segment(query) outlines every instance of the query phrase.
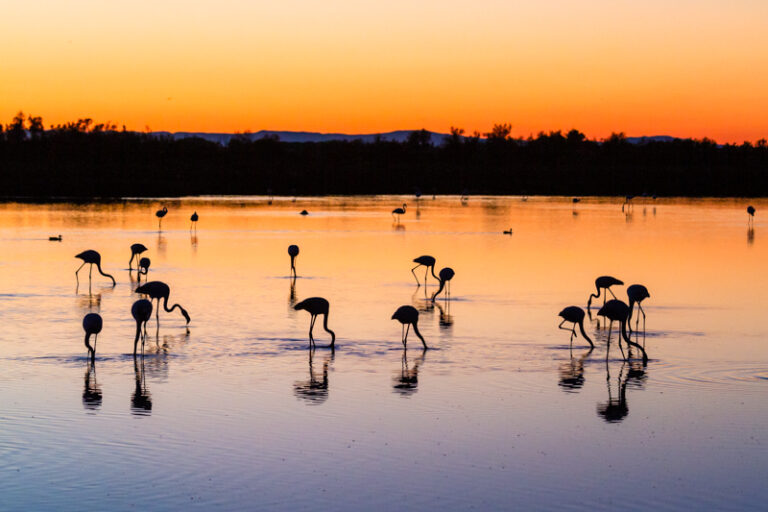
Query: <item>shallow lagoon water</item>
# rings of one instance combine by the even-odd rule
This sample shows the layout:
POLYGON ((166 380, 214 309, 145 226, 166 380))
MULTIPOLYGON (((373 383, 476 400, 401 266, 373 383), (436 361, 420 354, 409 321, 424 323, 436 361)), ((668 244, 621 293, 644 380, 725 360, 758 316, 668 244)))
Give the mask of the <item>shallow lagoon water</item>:
MULTIPOLYGON (((748 230, 745 200, 637 200, 627 216, 616 198, 589 199, 472 197, 463 205, 458 197, 420 198, 387 197, 275 199, 243 197, 140 201, 89 205, 0 204, 0 509, 127 509, 400 510, 601 509, 755 509, 766 503, 768 464, 768 324, 762 321, 768 298, 768 227, 759 219, 768 202, 758 201, 754 230, 748 230), (645 345, 651 359, 647 366, 621 360, 614 331, 610 352, 606 355, 606 328, 595 319, 585 325, 598 347, 590 353, 579 336, 570 350, 568 332, 557 329, 559 310, 570 304, 585 306, 596 276, 605 274, 647 285, 645 345), (144 360, 131 357, 135 325, 130 315, 137 275, 127 273, 130 244, 146 244, 152 264, 148 277, 171 285, 171 303, 180 302, 193 317, 188 335, 180 314, 161 314, 159 330, 151 320, 144 360), (317 294, 331 300, 329 325, 337 334, 337 351, 307 351, 308 313, 291 309, 292 303, 317 294), (412 258, 428 253, 456 271, 450 301, 428 302, 435 281, 418 289, 410 272, 412 258), (405 303, 421 310, 419 327, 432 349, 424 353, 413 334, 404 352, 392 312, 405 303), (97 249, 118 286, 95 274, 89 290, 86 270, 76 289, 74 255, 86 249, 97 249), (94 369, 87 361, 80 320, 89 311, 104 317, 94 369), (290 286, 288 244, 300 245, 295 286, 290 286), (404 201, 410 205, 399 224, 388 213, 404 201), (170 208, 159 233, 154 211, 164 203, 170 208), (191 211, 201 214, 196 234, 188 229, 191 211)), ((318 346, 329 342, 317 323, 318 346)), ((613 291, 625 299, 624 286, 613 291)))

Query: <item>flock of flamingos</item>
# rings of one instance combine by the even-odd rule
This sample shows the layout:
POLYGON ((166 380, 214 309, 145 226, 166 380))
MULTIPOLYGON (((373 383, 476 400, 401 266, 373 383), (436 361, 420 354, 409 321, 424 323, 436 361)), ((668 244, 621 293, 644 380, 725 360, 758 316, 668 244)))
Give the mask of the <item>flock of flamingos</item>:
MULTIPOLYGON (((638 348, 644 365, 649 361, 644 347, 632 340, 628 331, 632 331, 630 322, 636 305, 645 325, 646 316, 642 306, 643 299, 650 298, 649 290, 641 284, 634 284, 627 287, 626 291, 629 304, 617 298, 610 287, 625 284, 612 276, 600 276, 595 281, 596 293, 590 294, 586 310, 591 314, 592 299, 603 298, 603 304, 597 314, 609 320, 608 346, 614 321, 620 324, 619 345, 625 360, 631 357, 630 347, 638 348), (628 346, 626 355, 621 347, 622 337, 628 346), (609 292, 614 299, 607 300, 609 292)), ((149 298, 141 298, 132 304, 131 313, 136 323, 136 330, 133 355, 137 354, 139 338, 142 342, 142 354, 147 334, 147 323, 155 310, 158 323, 160 308, 169 313, 178 308, 188 325, 191 319, 187 311, 179 304, 168 307, 170 287, 162 281, 147 281, 136 288, 135 292, 149 298), (157 300, 157 307, 153 307, 153 300, 157 300)), ((310 314, 309 347, 315 348, 313 329, 318 316, 323 315, 323 329, 331 335, 331 341, 327 348, 334 349, 336 335, 328 326, 329 301, 321 297, 310 297, 295 305, 293 309, 306 311, 310 314)), ((446 298, 450 296, 450 283, 455 274, 449 266, 444 268, 435 276, 436 258, 423 254, 412 261, 417 264, 411 270, 418 286, 422 284, 414 271, 421 266, 425 267, 424 281, 425 287, 430 271, 433 278, 439 282, 439 287, 431 298, 432 303, 444 289, 446 298)), ((558 315, 563 319, 558 328, 571 331, 570 342, 577 336, 576 325, 590 346, 595 347, 584 328, 585 311, 580 306, 567 306, 558 315), (572 323, 570 329, 562 325, 567 322, 572 323)), ((418 310, 411 305, 402 305, 390 317, 402 324, 402 342, 405 347, 411 326, 425 349, 429 348, 418 328, 418 310)), ((84 316, 85 343, 91 359, 95 360, 96 340, 103 327, 102 317, 96 313, 89 313, 84 316), (93 347, 89 343, 91 335, 95 337, 93 347)), ((79 271, 88 263, 90 281, 94 264, 100 274, 111 279, 116 285, 115 278, 101 269, 101 256, 96 250, 86 250, 75 256, 83 262, 75 273, 79 283, 79 271)), ((140 257, 147 249, 142 243, 131 244, 131 258, 129 262, 129 271, 133 270, 133 263, 136 259, 139 276, 147 275, 151 262, 149 258, 140 257)), ((298 245, 290 245, 287 250, 290 257, 292 277, 296 277, 295 260, 299 253, 298 245)), ((164 207, 155 213, 159 220, 159 229, 168 209, 164 207)), ((392 211, 393 218, 405 214, 406 208, 406 204, 392 211)), ((195 212, 190 216, 191 224, 190 229, 195 229, 200 216, 195 212)), ((749 223, 753 222, 755 208, 751 205, 747 208, 749 223)), ((636 331, 639 326, 639 315, 636 320, 636 331)), ((60 236, 50 240, 61 240, 60 236)))

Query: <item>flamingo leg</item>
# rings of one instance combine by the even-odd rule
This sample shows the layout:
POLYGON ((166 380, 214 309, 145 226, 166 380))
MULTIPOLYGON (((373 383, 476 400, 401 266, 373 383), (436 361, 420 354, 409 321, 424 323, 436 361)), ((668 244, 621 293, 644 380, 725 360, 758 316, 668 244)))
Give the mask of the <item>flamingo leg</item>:
POLYGON ((427 280, 429 269, 429 267, 425 267, 425 272, 424 283, 425 288, 427 284, 427 280))
POLYGON ((76 270, 75 275, 76 273, 76 279, 79 284, 79 279, 78 274, 79 272, 86 263, 84 262, 83 262, 80 267, 76 270))
POLYGON ((410 328, 410 324, 407 324, 406 329, 404 341, 404 346, 407 342, 407 337, 409 333, 410 328))
MULTIPOLYGON (((417 283, 417 286, 421 286, 420 282, 418 278, 415 273, 415 269, 422 265, 420 264, 414 267, 413 267, 411 271, 417 283)), ((425 274, 425 287, 426 285, 426 272, 425 274)))
POLYGON ((405 324, 401 324, 401 341, 405 347, 405 324))
POLYGON ((315 321, 317 317, 316 315, 312 315, 310 324, 309 337, 310 341, 310 345, 314 346, 313 330, 315 322, 315 321))
POLYGON ((606 345, 606 362, 607 362, 609 358, 610 340, 612 329, 612 325, 613 321, 610 321, 609 325, 608 334, 606 345))
POLYGON ((611 293, 611 294, 614 298, 615 299, 617 298, 613 292, 612 292, 610 288, 606 288, 607 291, 611 293))
POLYGON ((92 271, 93 265, 91 262, 89 269, 89 281, 91 280, 92 276, 92 271))

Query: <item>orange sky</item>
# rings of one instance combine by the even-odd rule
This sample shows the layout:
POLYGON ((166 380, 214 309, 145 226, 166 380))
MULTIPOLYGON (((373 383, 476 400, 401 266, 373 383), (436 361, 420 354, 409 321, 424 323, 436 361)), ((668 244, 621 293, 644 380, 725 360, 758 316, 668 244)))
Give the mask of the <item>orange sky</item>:
POLYGON ((488 132, 494 122, 511 122, 515 136, 574 127, 597 139, 622 130, 629 135, 660 134, 713 138, 721 142, 768 138, 768 1, 648 0, 436 1, 300 0, 274 1, 145 1, 123 2, 41 0, 3 3, 0 19, 0 122, 7 123, 17 110, 43 116, 46 125, 87 117, 126 125, 130 129, 226 132, 267 129, 358 133, 420 128, 446 132, 451 125, 488 132))

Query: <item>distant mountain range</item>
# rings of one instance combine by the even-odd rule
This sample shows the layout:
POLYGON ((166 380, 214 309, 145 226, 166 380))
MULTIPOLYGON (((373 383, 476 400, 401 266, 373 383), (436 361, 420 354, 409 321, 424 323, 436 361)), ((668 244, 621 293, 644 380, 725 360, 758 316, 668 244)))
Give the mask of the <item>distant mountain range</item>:
MULTIPOLYGON (((378 138, 389 141, 404 142, 414 130, 401 130, 383 133, 365 134, 352 134, 282 131, 261 130, 257 132, 242 134, 194 132, 151 132, 159 136, 169 136, 175 139, 199 138, 223 145, 227 145, 232 138, 236 136, 248 138, 254 140, 271 137, 276 137, 283 142, 299 143, 310 142, 345 141, 359 141, 367 143, 374 142, 378 138)), ((633 144, 641 144, 654 141, 661 142, 675 141, 675 137, 661 135, 659 136, 637 137, 628 137, 627 141, 633 144)), ((429 132, 432 145, 441 145, 449 134, 434 132, 429 132)))

